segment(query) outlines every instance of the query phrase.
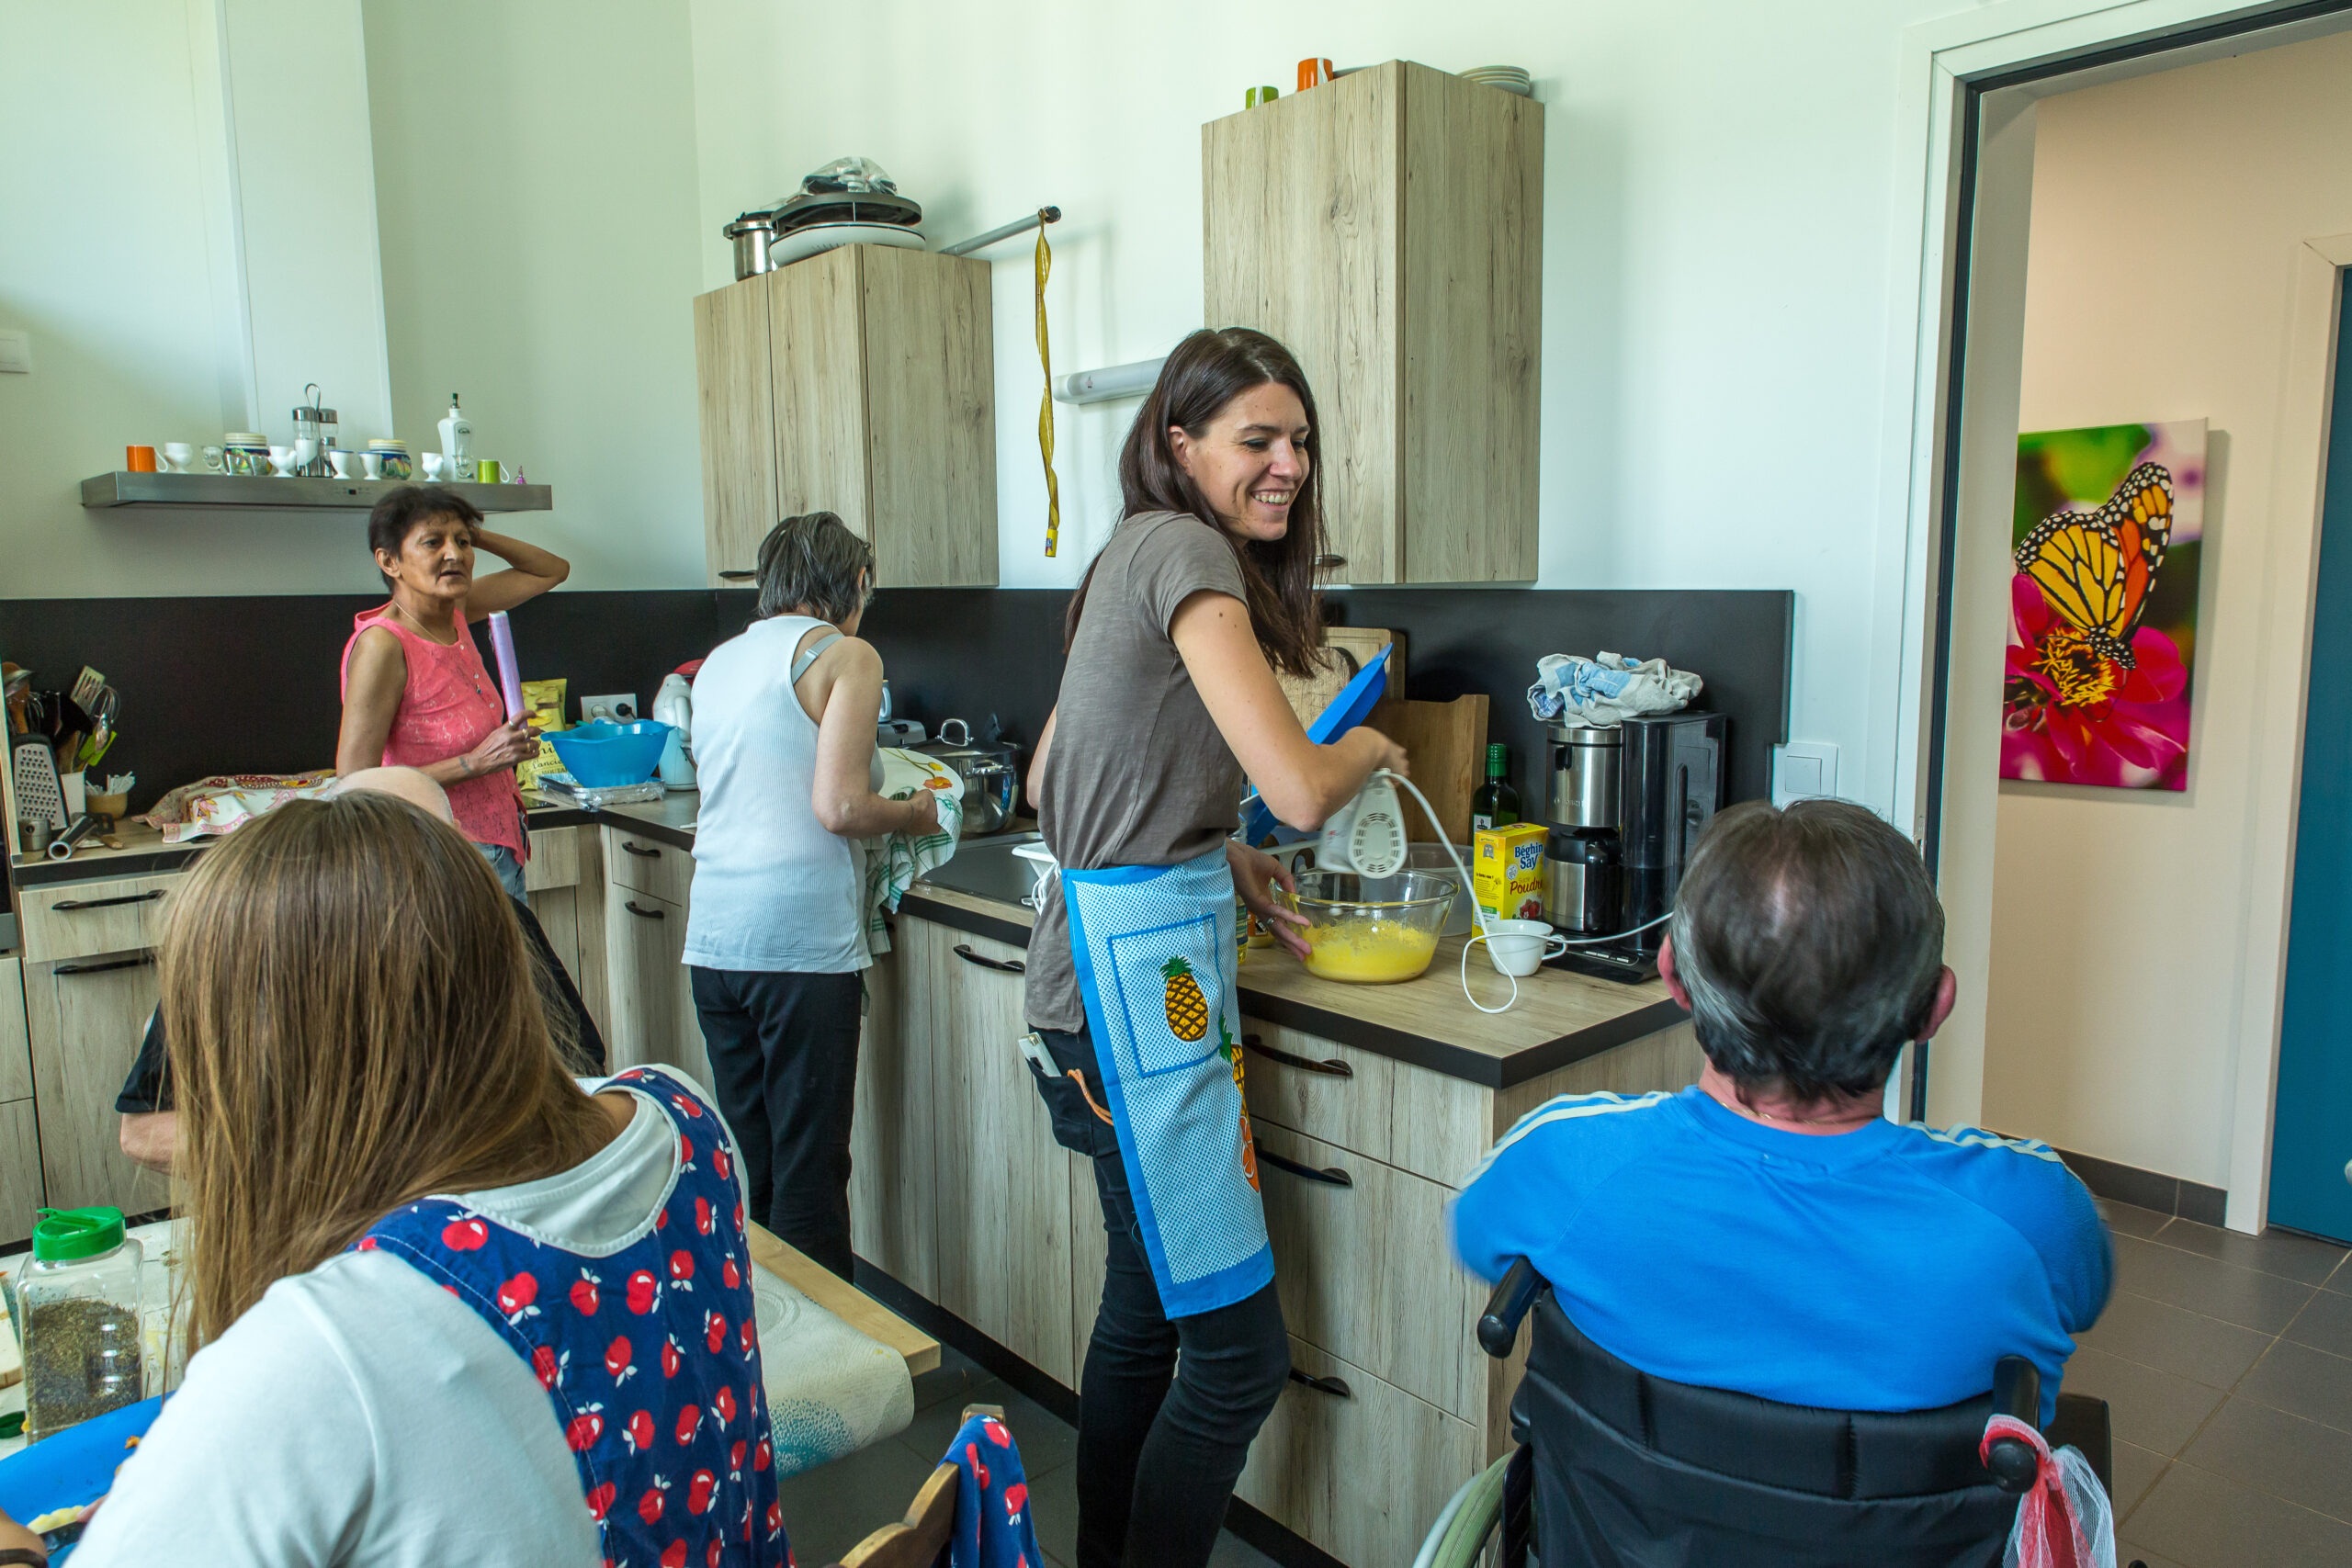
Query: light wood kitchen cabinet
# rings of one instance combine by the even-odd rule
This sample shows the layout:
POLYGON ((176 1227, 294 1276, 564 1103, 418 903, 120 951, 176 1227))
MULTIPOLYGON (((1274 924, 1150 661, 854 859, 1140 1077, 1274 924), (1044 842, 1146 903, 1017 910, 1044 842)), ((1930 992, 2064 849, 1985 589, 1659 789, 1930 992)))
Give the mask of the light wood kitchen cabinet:
POLYGON ((933 1091, 927 1037, 918 1049, 901 1015, 899 966, 905 960, 902 951, 879 956, 865 973, 866 1011, 863 1021, 852 1128, 852 1172, 849 1190, 854 1253, 925 1297, 933 1296, 937 1283, 933 1145, 940 1125, 933 1091))
POLYGON ((37 1210, 46 1203, 34 1100, 28 1098, 0 1103, 0 1245, 19 1243, 30 1237, 37 1210))
POLYGON ((603 859, 596 827, 568 827, 531 831, 532 858, 525 864, 527 902, 580 993, 582 1004, 600 1034, 610 1036, 610 1017, 605 953, 603 859))
POLYGON ((129 953, 31 964, 25 971, 26 1002, 46 1201, 57 1208, 113 1203, 130 1214, 160 1210, 168 1203, 168 1184, 163 1177, 136 1166, 120 1153, 119 1114, 113 1106, 140 1045, 159 994, 153 953, 129 953))
POLYGON ((1535 102, 1408 62, 1392 62, 1204 126, 1204 303, 1208 325, 1257 327, 1283 342, 1297 357, 1317 396, 1318 471, 1334 580, 1361 584, 1532 581, 1536 575, 1544 109, 1535 102))
POLYGON ((929 1051, 934 1100, 942 1109, 934 1136, 938 1303, 1065 1384, 1073 1384, 1072 1187, 1069 1156, 1052 1137, 1049 1121, 1016 1041, 1028 1028, 1023 1018, 1023 949, 922 920, 900 922, 902 1013, 911 1049, 929 1051))
POLYGON ((11 956, 0 960, 0 1104, 31 1097, 34 1091, 24 1000, 24 968, 22 957, 11 956))
POLYGON ((610 1022, 605 1032, 612 1071, 651 1063, 677 1066, 707 1089, 712 1081, 699 1021, 693 1004, 688 971, 683 965, 686 908, 636 890, 613 876, 606 881, 604 914, 610 1022))
POLYGON ((988 265, 929 252, 856 244, 839 248, 707 294, 695 301, 707 558, 712 585, 752 581, 759 542, 782 516, 831 510, 875 547, 877 581, 888 586, 992 586, 998 581, 992 333, 988 265))

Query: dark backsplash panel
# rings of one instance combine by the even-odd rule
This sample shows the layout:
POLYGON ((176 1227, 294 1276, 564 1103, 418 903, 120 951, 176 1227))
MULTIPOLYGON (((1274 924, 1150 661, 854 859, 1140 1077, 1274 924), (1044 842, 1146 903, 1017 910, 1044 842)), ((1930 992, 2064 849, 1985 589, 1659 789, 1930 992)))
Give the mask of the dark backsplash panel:
MULTIPOLYGON (((138 809, 172 786, 224 772, 288 773, 332 764, 339 705, 338 662, 356 615, 383 602, 366 595, 210 598, 0 600, 0 657, 35 670, 40 689, 67 688, 85 662, 105 672, 122 694, 123 736, 99 770, 139 773, 138 809)), ((1783 591, 1562 591, 1497 589, 1359 589, 1330 594, 1326 606, 1334 623, 1390 627, 1407 635, 1412 696, 1442 701, 1482 689, 1493 696, 1491 737, 1511 745, 1514 778, 1532 808, 1540 805, 1542 732, 1523 701, 1538 657, 1554 651, 1657 656, 1706 678, 1702 704, 1731 715, 1733 799, 1769 795, 1771 747, 1786 739, 1794 596, 1783 591)), ((1063 590, 885 589, 861 629, 884 656, 897 712, 933 729, 952 716, 1019 744, 1025 759, 1052 706, 1061 673, 1063 590)), ((742 629, 754 607, 751 591, 556 592, 520 607, 512 617, 524 679, 567 677, 571 697, 630 690, 649 707, 662 675, 742 629)))

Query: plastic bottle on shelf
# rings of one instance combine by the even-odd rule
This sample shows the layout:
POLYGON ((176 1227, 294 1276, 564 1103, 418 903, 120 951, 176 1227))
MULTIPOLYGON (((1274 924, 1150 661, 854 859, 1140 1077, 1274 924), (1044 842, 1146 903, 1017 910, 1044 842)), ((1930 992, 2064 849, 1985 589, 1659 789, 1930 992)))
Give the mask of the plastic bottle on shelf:
POLYGON ((14 1307, 25 1366, 27 1437, 30 1442, 147 1397, 141 1288, 143 1249, 139 1240, 127 1236, 122 1211, 109 1206, 39 1211, 30 1258, 16 1280, 14 1307))

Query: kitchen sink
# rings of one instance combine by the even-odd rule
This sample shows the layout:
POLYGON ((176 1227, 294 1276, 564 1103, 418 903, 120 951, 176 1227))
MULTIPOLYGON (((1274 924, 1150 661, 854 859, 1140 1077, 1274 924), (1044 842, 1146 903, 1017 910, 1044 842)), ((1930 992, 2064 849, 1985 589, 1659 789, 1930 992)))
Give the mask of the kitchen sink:
POLYGON ((1019 904, 1027 899, 1042 871, 1041 864, 1015 856, 1015 847, 1039 844, 1042 836, 1035 832, 998 835, 960 844, 953 859, 920 878, 917 886, 934 886, 1007 903, 1019 904))

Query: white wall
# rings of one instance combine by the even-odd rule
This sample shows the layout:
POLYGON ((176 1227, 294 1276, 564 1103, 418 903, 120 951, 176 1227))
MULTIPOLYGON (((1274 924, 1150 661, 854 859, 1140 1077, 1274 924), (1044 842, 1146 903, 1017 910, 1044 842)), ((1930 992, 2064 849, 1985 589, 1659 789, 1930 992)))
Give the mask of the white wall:
POLYGON ((2270 508, 2278 449, 2296 256, 2303 240, 2352 230, 2352 35, 2340 35, 2041 100, 2038 110, 2020 423, 2027 430, 2206 417, 2211 429, 2188 782, 2185 794, 2119 793, 2005 782, 1999 804, 1984 1113, 1987 1122, 2093 1155, 2216 1186, 2229 1186, 2232 1101, 2241 1050, 2272 1051, 2274 1040, 2237 1038, 2243 993, 2275 977, 2242 972, 2250 921, 2278 923, 2282 911, 2256 907, 2245 847, 2258 775, 2296 766, 2292 750, 2254 728, 2260 682, 2292 676, 2260 667, 2267 568, 2275 536, 2312 525, 2270 508))
MULTIPOLYGON (((1950 8, 1939 0, 1820 0, 1798 8, 1709 1, 1664 8, 1535 0, 1473 6, 1317 0, 1279 7, 1211 0, 1176 10, 1049 0, 1015 7, 876 0, 856 12, 757 0, 693 0, 703 286, 732 277, 719 225, 742 209, 772 203, 810 168, 848 152, 874 156, 926 208, 933 238, 958 239, 1052 201, 1063 208, 1049 298, 1057 371, 1157 355, 1202 320, 1199 126, 1238 108, 1250 84, 1292 85, 1297 58, 1318 53, 1348 65, 1403 56, 1448 70, 1510 61, 1532 71, 1545 113, 1541 582, 1547 587, 1791 587, 1799 592, 1795 733, 1840 744, 1861 784, 1874 551, 1902 548, 1902 519, 1878 513, 1892 182, 1919 175, 1894 165, 1898 44, 1905 23, 1950 8)), ((1033 424, 1040 381, 1030 337, 1030 253, 1020 240, 995 252, 1001 581, 1010 586, 1071 583, 1115 519, 1114 453, 1135 402, 1059 410, 1062 557, 1042 558, 1044 493, 1033 424)))
POLYGON ((570 558, 573 589, 685 588, 705 584, 691 302, 697 278, 694 91, 684 0, 370 0, 365 12, 385 296, 397 428, 414 453, 439 446, 435 425, 457 391, 474 427, 474 449, 555 487, 556 511, 493 520, 570 558))

